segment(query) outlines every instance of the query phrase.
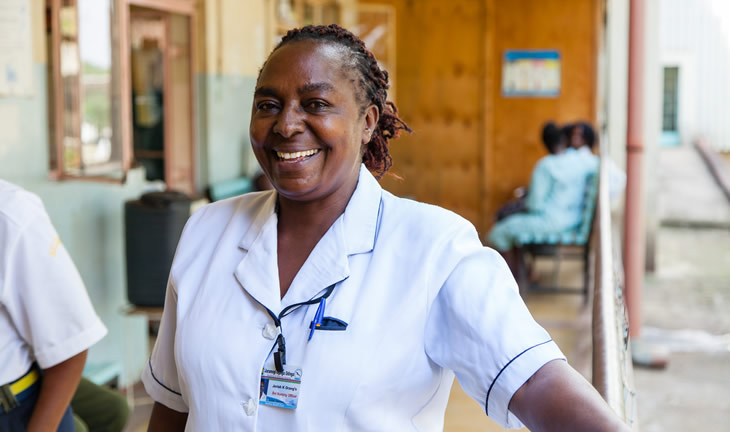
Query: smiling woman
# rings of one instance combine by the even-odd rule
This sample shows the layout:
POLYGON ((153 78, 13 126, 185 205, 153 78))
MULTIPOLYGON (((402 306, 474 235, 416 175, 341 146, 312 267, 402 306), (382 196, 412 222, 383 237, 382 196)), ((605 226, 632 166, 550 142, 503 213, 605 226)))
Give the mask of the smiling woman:
POLYGON ((490 417, 508 428, 528 424, 532 430, 621 430, 622 426, 587 382, 570 367, 549 335, 532 319, 518 293, 509 269, 495 251, 483 247, 473 226, 463 218, 440 208, 396 197, 381 188, 374 175, 381 177, 391 165, 387 142, 408 128, 387 99, 388 77, 359 39, 338 25, 297 28, 286 35, 262 67, 255 91, 250 129, 252 145, 258 161, 276 190, 244 195, 210 204, 195 213, 187 223, 172 267, 159 336, 142 381, 156 402, 149 430, 334 431, 441 431, 448 396, 454 376, 490 417))

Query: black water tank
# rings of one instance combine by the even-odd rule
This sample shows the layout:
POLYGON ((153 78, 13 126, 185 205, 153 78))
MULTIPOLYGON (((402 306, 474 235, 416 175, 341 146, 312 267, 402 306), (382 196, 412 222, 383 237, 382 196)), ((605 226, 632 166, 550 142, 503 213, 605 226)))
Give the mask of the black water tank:
POLYGON ((138 306, 155 307, 163 306, 168 276, 178 241, 190 213, 191 200, 186 194, 174 191, 145 193, 138 200, 126 201, 125 206, 125 227, 127 274, 127 296, 130 303, 138 306))

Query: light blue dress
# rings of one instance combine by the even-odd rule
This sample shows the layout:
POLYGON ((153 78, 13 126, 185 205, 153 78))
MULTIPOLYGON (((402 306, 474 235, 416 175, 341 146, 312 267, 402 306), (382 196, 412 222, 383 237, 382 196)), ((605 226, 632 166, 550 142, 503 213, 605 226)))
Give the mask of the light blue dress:
POLYGON ((506 251, 514 247, 518 242, 520 237, 544 237, 545 234, 562 232, 576 227, 582 219, 582 204, 588 177, 597 171, 598 158, 594 155, 575 150, 571 148, 560 154, 546 156, 539 160, 533 171, 526 202, 527 212, 510 216, 497 223, 490 232, 487 239, 492 246, 501 251, 506 251))

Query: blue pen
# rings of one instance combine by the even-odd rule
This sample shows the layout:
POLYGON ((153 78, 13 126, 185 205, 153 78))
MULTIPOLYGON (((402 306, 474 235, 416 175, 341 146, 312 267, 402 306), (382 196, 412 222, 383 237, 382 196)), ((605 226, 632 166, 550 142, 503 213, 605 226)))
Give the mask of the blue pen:
POLYGON ((312 339, 315 329, 321 325, 323 320, 326 301, 326 298, 323 297, 320 301, 318 308, 312 321, 310 325, 310 332, 308 340, 309 341, 312 339))

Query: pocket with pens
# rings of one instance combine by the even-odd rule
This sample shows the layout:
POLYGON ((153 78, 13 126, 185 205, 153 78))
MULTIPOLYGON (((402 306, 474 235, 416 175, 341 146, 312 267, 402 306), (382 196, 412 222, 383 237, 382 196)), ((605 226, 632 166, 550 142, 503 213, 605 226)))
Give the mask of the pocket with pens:
POLYGON ((310 325, 310 332, 308 340, 312 339, 315 330, 336 331, 343 331, 347 329, 348 324, 342 320, 332 317, 325 317, 324 315, 326 304, 326 299, 322 298, 316 311, 315 316, 310 325))

